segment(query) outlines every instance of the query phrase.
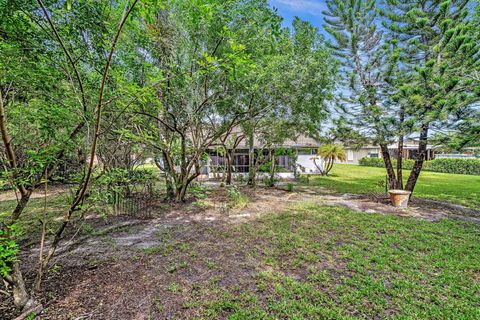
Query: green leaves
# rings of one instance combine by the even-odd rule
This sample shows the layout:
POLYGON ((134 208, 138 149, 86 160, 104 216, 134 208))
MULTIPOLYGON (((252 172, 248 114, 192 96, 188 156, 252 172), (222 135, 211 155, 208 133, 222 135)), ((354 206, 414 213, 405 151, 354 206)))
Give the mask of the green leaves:
MULTIPOLYGON (((9 226, 6 226, 0 223, 0 276, 5 277, 12 271, 12 263, 18 260, 16 256, 19 251, 19 247, 15 240, 15 237, 19 236, 21 233, 17 225, 14 224, 9 226)), ((1 216, 4 214, 0 214, 0 219, 4 217, 1 216)))

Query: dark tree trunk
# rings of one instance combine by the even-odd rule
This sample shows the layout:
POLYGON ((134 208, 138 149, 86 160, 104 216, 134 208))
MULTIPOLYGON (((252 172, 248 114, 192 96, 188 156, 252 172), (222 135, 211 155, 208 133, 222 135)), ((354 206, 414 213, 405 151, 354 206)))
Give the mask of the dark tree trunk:
POLYGON ((402 190, 403 188, 403 173, 402 169, 403 161, 403 153, 404 141, 404 137, 405 136, 401 135, 399 136, 398 147, 397 166, 397 174, 396 189, 402 190))
POLYGON ((225 162, 226 168, 226 174, 225 181, 226 185, 231 185, 232 183, 232 162, 233 157, 232 155, 233 151, 225 150, 225 158, 226 164, 225 162))
POLYGON ((275 151, 270 151, 270 157, 271 163, 270 174, 269 187, 273 187, 275 186, 275 182, 276 164, 275 151))
POLYGON ((175 201, 179 203, 185 201, 186 194, 188 186, 186 182, 182 182, 182 184, 178 186, 177 186, 175 194, 175 201))
POLYGON ((398 189, 402 190, 403 188, 403 172, 402 168, 403 164, 403 156, 404 140, 404 136, 403 125, 405 117, 405 109, 403 105, 402 105, 400 110, 399 119, 399 131, 400 133, 398 138, 397 159, 397 178, 396 189, 398 189))
POLYGON ((388 146, 385 144, 380 144, 381 151, 382 153, 382 157, 384 162, 388 177, 388 187, 391 189, 395 189, 397 184, 396 179, 395 173, 393 167, 389 151, 388 150, 388 146))
POLYGON ((30 199, 33 190, 29 188, 26 192, 21 194, 21 197, 12 213, 12 221, 16 221, 20 216, 26 207, 30 199))
POLYGON ((186 165, 185 169, 176 180, 178 182, 176 186, 175 193, 175 202, 185 202, 188 188, 192 181, 196 179, 201 173, 200 163, 198 158, 193 158, 195 159, 191 159, 189 163, 185 160, 186 165), (191 175, 191 171, 194 167, 195 172, 191 175))
POLYGON ((325 168, 325 174, 323 175, 328 176, 329 173, 333 167, 334 161, 333 157, 329 157, 327 163, 326 167, 325 168))
POLYGON ((175 198, 175 186, 173 181, 172 180, 175 173, 176 172, 172 171, 176 169, 172 168, 172 163, 168 157, 169 156, 165 153, 167 152, 162 151, 162 163, 161 163, 157 160, 155 160, 155 162, 160 171, 163 171, 165 175, 166 191, 166 200, 169 201, 173 201, 175 198))
POLYGON ((418 150, 414 164, 413 168, 408 179, 405 189, 413 193, 415 186, 423 166, 423 164, 426 158, 427 146, 428 141, 429 123, 427 123, 422 125, 421 130, 419 143, 418 150))

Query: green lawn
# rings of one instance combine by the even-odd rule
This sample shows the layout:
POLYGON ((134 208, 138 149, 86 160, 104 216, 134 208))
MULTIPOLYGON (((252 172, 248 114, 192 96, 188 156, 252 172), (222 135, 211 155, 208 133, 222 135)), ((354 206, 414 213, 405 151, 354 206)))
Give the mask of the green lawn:
MULTIPOLYGON (((432 172, 422 172, 416 186, 414 196, 424 198, 447 201, 472 207, 480 207, 480 176, 438 173, 432 172)), ((311 184, 328 188, 341 193, 357 193, 380 192, 385 190, 385 187, 380 186, 380 182, 384 184, 386 173, 384 168, 366 167, 354 165, 336 164, 328 177, 315 176, 310 182, 311 184)), ((409 171, 404 171, 405 180, 408 176, 409 171)))
MULTIPOLYGON (((185 308, 194 308, 200 319, 354 319, 480 319, 480 229, 478 225, 446 220, 436 223, 396 216, 360 213, 337 207, 322 207, 307 203, 280 214, 273 214, 257 222, 238 226, 224 236, 234 240, 233 246, 228 240, 224 240, 225 259, 246 256, 258 262, 257 270, 253 275, 254 283, 245 279, 228 279, 241 285, 229 288, 213 285, 199 288, 195 294, 185 287, 185 308)), ((212 274, 218 281, 222 276, 212 274)))

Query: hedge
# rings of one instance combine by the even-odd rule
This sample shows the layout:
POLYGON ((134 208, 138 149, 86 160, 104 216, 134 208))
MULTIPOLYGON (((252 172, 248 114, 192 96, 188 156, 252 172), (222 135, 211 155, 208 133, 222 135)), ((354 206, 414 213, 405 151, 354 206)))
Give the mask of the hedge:
MULTIPOLYGON (((450 158, 440 158, 428 161, 424 161, 423 170, 428 171, 446 173, 464 174, 475 175, 480 175, 480 159, 472 159, 450 158)), ((384 167, 383 159, 379 158, 370 158, 367 157, 360 159, 359 163, 361 166, 380 167, 384 167)), ((411 170, 413 168, 414 160, 410 159, 404 159, 402 164, 402 168, 407 170, 411 170)), ((396 166, 396 160, 392 158, 393 165, 395 169, 396 166)))

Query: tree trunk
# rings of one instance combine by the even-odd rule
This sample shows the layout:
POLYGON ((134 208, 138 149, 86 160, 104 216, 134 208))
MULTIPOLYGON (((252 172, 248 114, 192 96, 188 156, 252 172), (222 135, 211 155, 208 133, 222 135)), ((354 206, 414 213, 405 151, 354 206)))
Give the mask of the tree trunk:
POLYGON ((402 190, 403 188, 403 171, 402 167, 403 165, 403 156, 404 140, 404 136, 403 125, 405 117, 405 108, 402 103, 399 116, 399 132, 397 153, 398 153, 397 160, 397 178, 396 189, 402 190))
POLYGON ((175 194, 175 200, 177 203, 184 202, 185 200, 187 190, 188 186, 187 184, 182 182, 183 183, 179 186, 177 186, 175 194))
POLYGON ((21 196, 20 200, 17 204, 13 212, 12 213, 12 222, 17 220, 20 216, 26 207, 30 199, 33 190, 29 188, 26 192, 27 193, 22 193, 21 196))
POLYGON ((169 160, 167 153, 164 151, 162 151, 163 164, 163 168, 156 160, 157 167, 164 172, 165 176, 166 190, 166 199, 170 201, 174 200, 175 198, 175 191, 174 182, 171 180, 174 178, 172 178, 175 173, 173 170, 176 168, 172 168, 172 162, 170 158, 169 160))
POLYGON ((325 176, 328 176, 329 173, 333 167, 334 162, 334 158, 333 157, 329 157, 328 160, 327 165, 325 169, 325 176))
POLYGON ((405 189, 409 191, 413 194, 414 189, 419 176, 423 166, 423 164, 426 158, 427 145, 428 141, 429 123, 425 123, 427 124, 423 124, 421 128, 420 139, 417 153, 413 168, 408 179, 405 189))
POLYGON ((225 150, 225 156, 226 164, 225 162, 226 168, 226 176, 225 181, 226 185, 231 185, 232 183, 232 155, 229 150, 225 150))
POLYGON ((165 178, 166 184, 166 200, 170 201, 175 199, 175 191, 174 184, 171 180, 171 179, 167 174, 165 178))
POLYGON ((397 153, 398 151, 397 162, 397 174, 396 185, 396 189, 402 190, 403 188, 403 173, 402 169, 403 161, 403 157, 404 137, 402 133, 399 137, 398 146, 397 153))
POLYGON ((318 170, 321 175, 321 176, 325 176, 325 167, 324 159, 322 158, 318 158, 314 157, 313 159, 312 157, 315 166, 316 166, 318 170), (316 160, 320 160, 320 164, 317 164, 316 160))
POLYGON ((21 308, 25 307, 25 306, 29 300, 29 295, 26 289, 24 279, 20 269, 19 262, 17 261, 13 263, 12 270, 12 276, 13 284, 12 282, 13 291, 14 303, 16 307, 21 308))
POLYGON ((256 184, 256 179, 255 164, 254 160, 255 156, 254 151, 254 133, 252 129, 248 134, 249 134, 248 138, 249 150, 249 170, 248 185, 253 186, 257 185, 256 184))
POLYGON ((275 182, 276 164, 275 151, 270 151, 271 167, 270 172, 270 176, 269 187, 273 187, 275 186, 275 182))
POLYGON ((389 185, 388 187, 391 189, 395 189, 397 184, 396 178, 391 159, 388 149, 388 146, 385 144, 380 144, 381 151, 382 153, 382 157, 384 162, 388 177, 389 185))

